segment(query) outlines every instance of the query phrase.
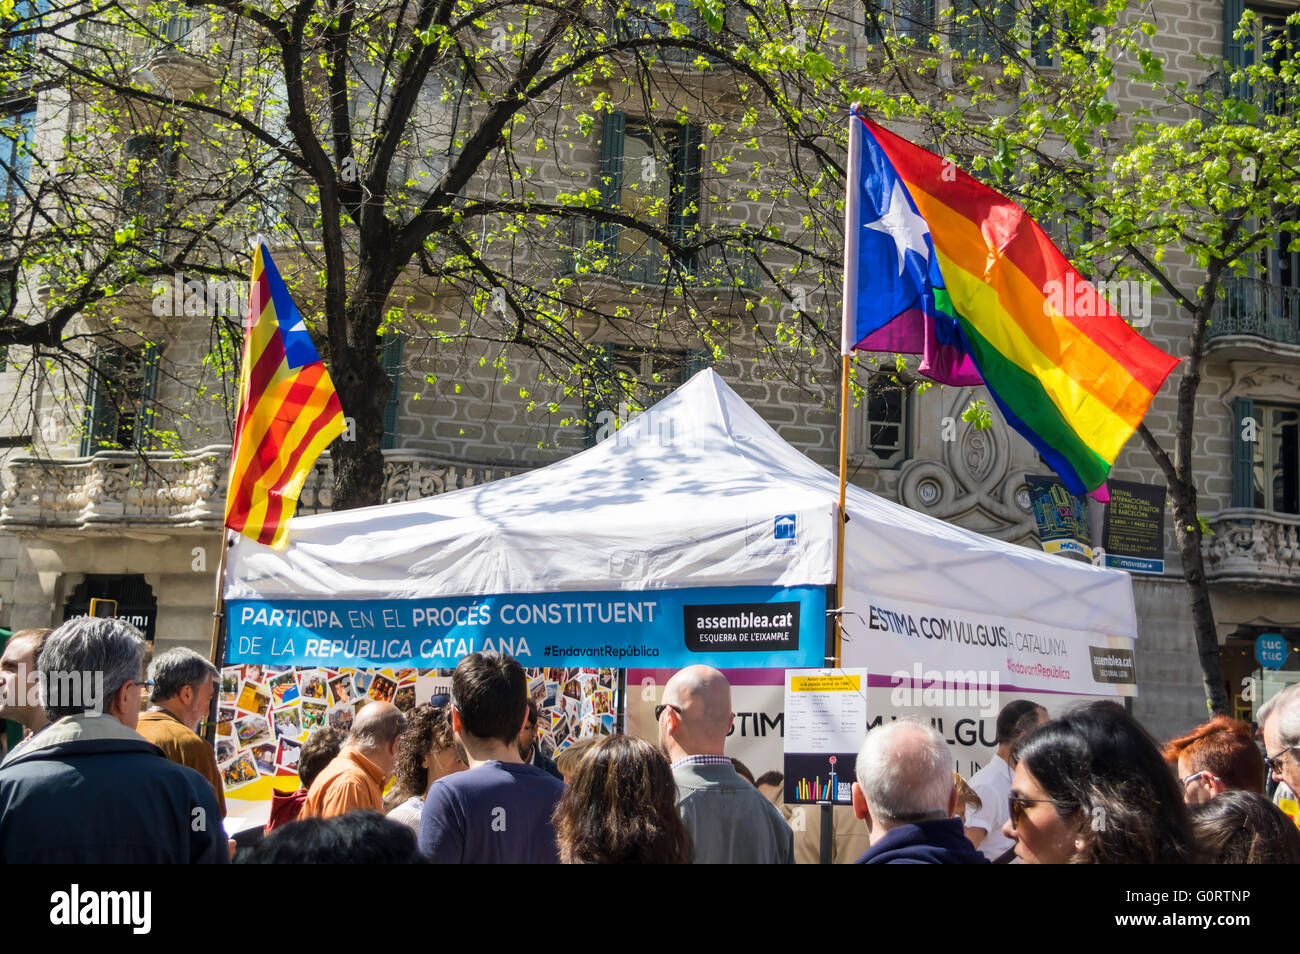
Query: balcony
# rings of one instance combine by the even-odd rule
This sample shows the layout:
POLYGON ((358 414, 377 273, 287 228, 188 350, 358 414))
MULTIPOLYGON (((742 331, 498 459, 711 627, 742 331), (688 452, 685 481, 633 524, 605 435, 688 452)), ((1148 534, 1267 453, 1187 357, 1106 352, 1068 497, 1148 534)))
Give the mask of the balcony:
MULTIPOLYGON (((0 497, 0 527, 12 531, 35 532, 58 530, 120 532, 127 529, 219 529, 224 518, 226 468, 230 452, 229 445, 212 445, 180 458, 158 453, 103 452, 90 457, 67 459, 20 458, 10 461, 0 497)), ((510 476, 526 468, 495 467, 448 461, 417 452, 399 450, 385 453, 384 502, 417 499, 510 476)), ((301 493, 298 515, 330 510, 332 503, 332 465, 325 455, 309 477, 301 493)))
POLYGON ((1207 580, 1211 583, 1277 588, 1300 592, 1300 516, 1252 509, 1229 509, 1208 520, 1212 533, 1203 543, 1207 580))
POLYGON ((1225 282, 1225 298, 1216 304, 1208 331, 1207 350, 1219 356, 1266 359, 1289 356, 1300 359, 1300 288, 1282 285, 1254 278, 1232 277, 1225 282))

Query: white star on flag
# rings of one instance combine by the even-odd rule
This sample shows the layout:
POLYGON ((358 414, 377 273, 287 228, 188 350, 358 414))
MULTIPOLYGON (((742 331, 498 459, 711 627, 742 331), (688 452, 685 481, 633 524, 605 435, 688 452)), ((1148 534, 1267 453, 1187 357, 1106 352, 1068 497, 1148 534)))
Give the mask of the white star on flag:
POLYGON ((900 181, 895 179, 887 208, 881 218, 873 222, 865 224, 864 228, 875 230, 889 236, 895 244, 898 260, 898 274, 904 272, 906 251, 910 249, 917 252, 927 262, 929 258, 925 238, 929 233, 928 225, 922 217, 911 209, 900 181))

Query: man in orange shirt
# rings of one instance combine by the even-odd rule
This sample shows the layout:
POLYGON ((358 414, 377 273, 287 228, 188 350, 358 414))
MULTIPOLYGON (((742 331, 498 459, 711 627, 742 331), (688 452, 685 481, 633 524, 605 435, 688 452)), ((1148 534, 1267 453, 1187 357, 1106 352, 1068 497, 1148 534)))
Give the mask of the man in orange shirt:
POLYGON ((405 717, 392 703, 370 702, 356 715, 347 744, 312 784, 299 817, 333 817, 357 810, 371 809, 382 812, 382 791, 396 765, 398 745, 405 726, 405 717))

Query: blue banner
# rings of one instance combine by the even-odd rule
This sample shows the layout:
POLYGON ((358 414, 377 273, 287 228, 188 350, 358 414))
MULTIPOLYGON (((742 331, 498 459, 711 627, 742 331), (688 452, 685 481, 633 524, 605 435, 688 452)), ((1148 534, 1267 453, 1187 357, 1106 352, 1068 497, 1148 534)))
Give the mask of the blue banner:
POLYGON ((717 667, 814 668, 825 664, 826 588, 817 586, 779 588, 750 586, 641 591, 573 592, 432 599, 351 600, 233 600, 226 605, 226 663, 361 668, 454 667, 460 658, 473 652, 499 650, 514 656, 524 667, 562 667, 566 666, 675 668, 698 663, 717 667))

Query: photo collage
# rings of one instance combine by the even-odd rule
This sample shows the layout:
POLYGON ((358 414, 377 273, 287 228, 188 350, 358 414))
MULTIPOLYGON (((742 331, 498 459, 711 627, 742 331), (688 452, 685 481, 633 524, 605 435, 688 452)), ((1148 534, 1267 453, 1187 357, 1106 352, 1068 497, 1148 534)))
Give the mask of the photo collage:
MULTIPOLYGON (((222 668, 218 707, 216 754, 226 793, 238 797, 238 790, 264 776, 296 776, 300 748, 311 732, 326 725, 348 730, 360 708, 372 701, 387 701, 405 712, 437 693, 449 691, 452 669, 337 669, 235 665, 222 668)), ((525 669, 529 695, 540 707, 538 746, 550 758, 581 738, 614 733, 617 722, 617 670, 592 668, 525 669)))

